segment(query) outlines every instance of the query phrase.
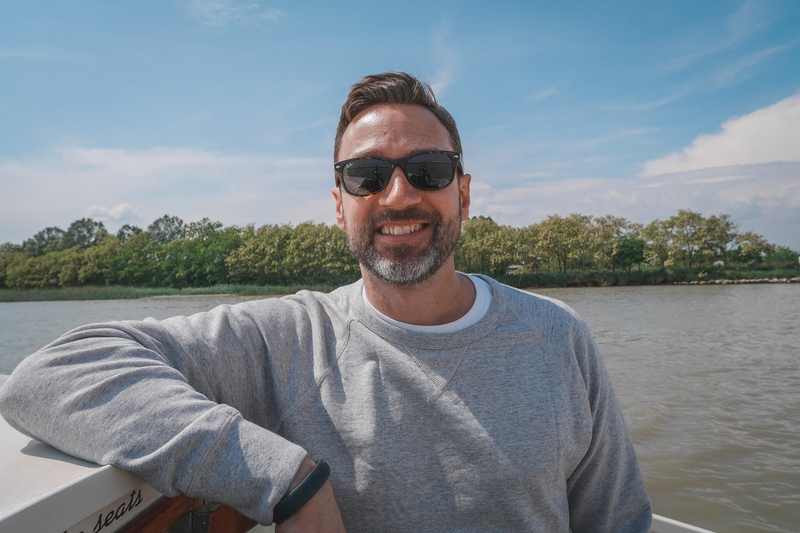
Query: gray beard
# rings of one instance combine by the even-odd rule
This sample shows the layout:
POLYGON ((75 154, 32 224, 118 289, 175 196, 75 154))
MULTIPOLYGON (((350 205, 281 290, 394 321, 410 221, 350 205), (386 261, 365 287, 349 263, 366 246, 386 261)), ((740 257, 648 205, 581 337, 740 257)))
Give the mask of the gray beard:
POLYGON ((349 246, 353 254, 361 265, 387 283, 397 286, 406 287, 419 284, 438 272, 452 254, 459 239, 461 228, 461 209, 459 205, 458 219, 445 222, 439 214, 414 208, 402 211, 388 211, 369 220, 364 227, 356 229, 348 227, 346 215, 344 220, 349 246), (432 226, 433 234, 431 242, 420 254, 412 255, 415 247, 407 245, 394 246, 385 255, 381 255, 374 246, 374 238, 377 227, 390 222, 405 222, 414 220, 426 222, 432 226))

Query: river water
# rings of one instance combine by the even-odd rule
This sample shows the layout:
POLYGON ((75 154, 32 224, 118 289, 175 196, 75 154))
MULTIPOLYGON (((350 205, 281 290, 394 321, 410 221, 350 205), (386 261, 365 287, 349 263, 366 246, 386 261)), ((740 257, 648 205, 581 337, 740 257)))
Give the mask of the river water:
MULTIPOLYGON (((656 513, 721 533, 800 532, 800 284, 773 284, 765 285, 680 286, 556 289, 535 291, 567 302, 587 321, 602 352, 627 421, 656 513)), ((70 328, 86 323, 114 319, 162 318, 210 309, 221 303, 241 301, 238 297, 164 297, 135 300, 0 303, 0 373, 8 374, 23 358, 70 328)))

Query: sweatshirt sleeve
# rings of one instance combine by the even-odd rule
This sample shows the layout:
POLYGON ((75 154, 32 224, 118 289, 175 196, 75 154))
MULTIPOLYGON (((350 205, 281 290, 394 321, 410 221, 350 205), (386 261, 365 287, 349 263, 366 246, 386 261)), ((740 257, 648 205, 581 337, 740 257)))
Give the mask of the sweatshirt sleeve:
POLYGON ((568 496, 570 512, 570 529, 576 533, 587 532, 650 533, 652 509, 643 481, 630 437, 603 361, 586 324, 576 316, 577 324, 572 336, 573 348, 586 391, 592 424, 592 433, 590 445, 582 460, 568 479, 568 496))
MULTIPOLYGON (((101 464, 110 464, 135 473, 163 494, 198 496, 228 504, 263 524, 272 523, 272 508, 286 491, 307 452, 265 428, 274 428, 281 412, 275 383, 287 376, 274 376, 275 354, 271 354, 265 332, 252 315, 227 305, 210 312, 160 321, 116 322, 79 327, 22 361, 0 391, 0 413, 15 428, 75 456, 101 464)), ((292 366, 276 364, 284 372, 292 366)))

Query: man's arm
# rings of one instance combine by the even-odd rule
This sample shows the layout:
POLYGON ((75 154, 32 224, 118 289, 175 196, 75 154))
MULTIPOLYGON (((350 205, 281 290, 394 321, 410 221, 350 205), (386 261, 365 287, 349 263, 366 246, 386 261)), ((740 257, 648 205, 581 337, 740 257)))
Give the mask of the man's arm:
POLYGON ((271 521, 272 506, 284 495, 306 456, 306 451, 263 428, 274 427, 280 407, 275 381, 291 380, 290 369, 271 358, 263 332, 253 324, 253 317, 226 309, 168 321, 121 322, 77 328, 22 362, 0 392, 0 412, 13 427, 79 457, 133 471, 164 494, 201 496, 228 504, 264 524, 271 521))
POLYGON ((649 533, 652 516, 652 510, 641 475, 631 440, 604 364, 587 326, 581 320, 572 340, 580 371, 587 391, 592 421, 592 439, 587 452, 568 480, 568 496, 570 508, 570 529, 575 532, 596 532, 649 533))

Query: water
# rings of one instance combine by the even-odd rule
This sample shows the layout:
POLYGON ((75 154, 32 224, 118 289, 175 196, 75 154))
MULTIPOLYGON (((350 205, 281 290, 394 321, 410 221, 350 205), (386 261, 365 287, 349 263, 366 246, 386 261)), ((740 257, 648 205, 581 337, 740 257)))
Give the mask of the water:
POLYGON ((770 285, 678 286, 549 290, 537 292, 563 300, 580 313, 590 327, 604 357, 629 427, 656 513, 719 532, 800 532, 800 284, 770 285))
MULTIPOLYGON (((581 314, 592 330, 606 362, 627 421, 656 513, 721 533, 768 532, 795 532, 800 530, 800 284, 767 285, 677 286, 540 290, 536 292, 564 300, 581 314)), ((109 301, 0 303, 0 373, 9 373, 23 357, 72 327, 85 323, 113 319, 156 317, 190 314, 244 298, 216 296, 212 297, 175 297, 109 301)))
POLYGON ((0 303, 0 374, 9 374, 22 359, 71 329, 81 325, 112 320, 139 320, 150 317, 160 319, 181 315, 188 315, 209 310, 223 303, 234 303, 261 297, 241 297, 221 295, 181 297, 166 296, 131 300, 107 300, 0 303))

